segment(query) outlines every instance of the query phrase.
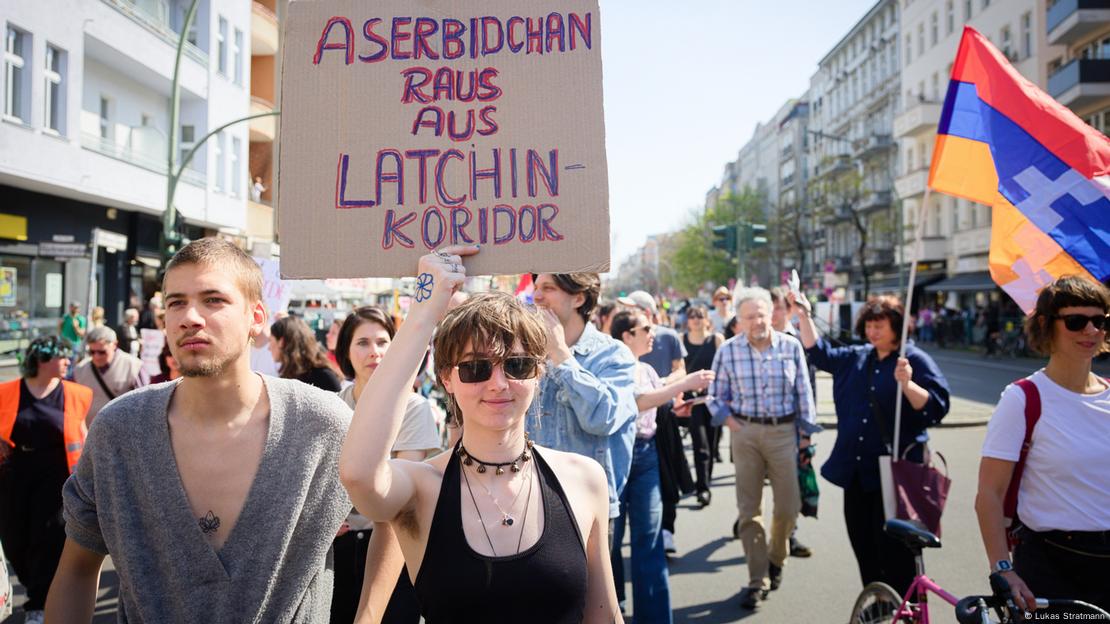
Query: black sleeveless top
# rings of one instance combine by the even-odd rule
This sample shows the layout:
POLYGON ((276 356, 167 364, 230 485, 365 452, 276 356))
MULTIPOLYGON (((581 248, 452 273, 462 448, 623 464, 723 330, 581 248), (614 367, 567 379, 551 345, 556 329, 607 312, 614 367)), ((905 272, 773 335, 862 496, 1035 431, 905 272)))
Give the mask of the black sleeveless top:
POLYGON ((587 589, 587 560, 578 525, 557 478, 538 452, 533 449, 544 509, 544 525, 540 538, 535 545, 517 554, 500 557, 488 557, 471 550, 464 533, 461 516, 460 465, 458 452, 453 452, 445 470, 422 564, 414 585, 427 624, 516 621, 540 624, 580 623, 583 619, 587 589))
POLYGON ((688 334, 683 334, 683 342, 687 352, 687 355, 684 360, 687 373, 703 370, 711 369, 712 365, 717 349, 716 342, 716 338, 714 334, 708 334, 703 343, 699 345, 692 344, 689 340, 688 334))

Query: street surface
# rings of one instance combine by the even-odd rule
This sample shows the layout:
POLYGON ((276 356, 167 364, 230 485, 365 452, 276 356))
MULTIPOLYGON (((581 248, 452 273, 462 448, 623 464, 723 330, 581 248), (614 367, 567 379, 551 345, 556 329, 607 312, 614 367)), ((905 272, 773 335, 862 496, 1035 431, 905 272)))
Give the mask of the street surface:
MULTIPOLYGON (((679 551, 670 564, 672 604, 676 623, 712 624, 741 621, 780 623, 809 622, 838 624, 846 622, 861 585, 843 521, 842 490, 821 479, 820 519, 801 518, 797 537, 816 551, 812 559, 790 559, 784 571, 783 585, 754 614, 739 608, 737 595, 748 579, 741 545, 731 538, 731 527, 736 518, 734 480, 727 438, 720 443, 725 463, 716 465, 712 506, 699 511, 691 496, 682 502, 678 511, 676 543, 679 551)), ((985 424, 1004 385, 1041 367, 1040 360, 988 360, 973 352, 931 351, 950 384, 954 404, 944 426, 931 431, 931 447, 945 456, 953 482, 943 520, 942 549, 926 551, 926 572, 943 587, 957 596, 989 592, 986 580, 988 565, 980 540, 973 505, 980 447, 985 433, 985 424)), ((114 623, 119 581, 109 560, 102 575, 94 623, 114 623)), ((823 424, 835 426, 831 394, 831 378, 823 374, 818 377, 819 416, 823 424)), ((817 447, 816 466, 824 464, 837 433, 832 427, 814 437, 817 447)), ((937 598, 930 603, 932 622, 954 624, 953 609, 937 598)), ((1110 377, 1110 366, 1096 365, 1096 373, 1110 377)), ((764 510, 771 509, 770 488, 766 489, 764 510)), ((22 588, 16 587, 16 606, 23 602, 22 588)), ((17 614, 2 624, 17 624, 22 616, 17 614)), ((631 587, 627 589, 631 609, 631 587)))

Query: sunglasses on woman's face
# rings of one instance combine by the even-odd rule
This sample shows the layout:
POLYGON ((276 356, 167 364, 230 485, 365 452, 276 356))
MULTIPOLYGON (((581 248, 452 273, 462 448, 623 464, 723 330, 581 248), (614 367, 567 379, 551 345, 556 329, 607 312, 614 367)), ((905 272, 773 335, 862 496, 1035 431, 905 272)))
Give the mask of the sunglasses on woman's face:
POLYGON ((1110 315, 1105 314, 1090 316, 1078 314, 1069 314, 1065 315, 1056 315, 1057 318, 1063 321, 1065 326, 1069 331, 1076 332, 1084 330, 1089 322, 1097 330, 1102 330, 1110 321, 1110 315))
POLYGON ((642 326, 636 327, 629 330, 629 334, 630 333, 634 335, 640 331, 644 331, 651 332, 654 326, 650 325, 644 325, 642 326))
MULTIPOLYGON (((497 362, 491 359, 482 358, 465 361, 456 365, 460 381, 464 383, 481 383, 490 379, 497 362)), ((526 380, 536 377, 539 360, 530 356, 510 356, 500 362, 506 377, 515 380, 526 380)))

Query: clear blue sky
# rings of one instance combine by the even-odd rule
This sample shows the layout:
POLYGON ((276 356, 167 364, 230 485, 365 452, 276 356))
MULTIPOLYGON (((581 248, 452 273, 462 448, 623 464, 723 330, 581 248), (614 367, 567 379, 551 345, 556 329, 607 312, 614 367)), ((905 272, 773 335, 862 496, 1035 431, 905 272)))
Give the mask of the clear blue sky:
POLYGON ((788 98, 802 96, 819 61, 874 4, 876 0, 779 0, 775 2, 748 0, 691 0, 684 2, 653 0, 601 0, 604 91, 610 194, 613 270, 650 235, 677 229, 691 209, 703 206, 705 193, 720 180, 724 167, 751 136, 757 122, 768 120, 788 98))

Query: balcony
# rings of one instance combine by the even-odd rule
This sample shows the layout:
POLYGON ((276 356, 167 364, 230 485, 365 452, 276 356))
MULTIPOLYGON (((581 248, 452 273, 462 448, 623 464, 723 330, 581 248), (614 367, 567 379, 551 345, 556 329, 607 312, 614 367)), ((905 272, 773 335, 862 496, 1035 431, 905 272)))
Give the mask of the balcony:
POLYGON ((853 141, 853 156, 857 158, 864 158, 880 154, 885 151, 889 150, 894 144, 891 135, 887 134, 871 134, 869 136, 853 141))
POLYGON ((888 190, 880 190, 878 191, 867 191, 862 197, 860 203, 860 212, 867 212, 884 208, 888 208, 891 204, 892 198, 892 193, 888 190))
POLYGON ((922 168, 911 172, 899 178, 895 182, 895 192, 899 198, 905 199, 921 195, 925 192, 929 172, 927 168, 922 168))
POLYGON ((255 0, 252 4, 251 25, 251 56, 270 56, 276 54, 279 40, 277 15, 272 10, 259 1, 255 0))
MULTIPOLYGON (((918 249, 917 261, 922 262, 942 261, 947 259, 949 247, 949 238, 942 236, 930 236, 922 238, 921 245, 918 249)), ((906 244, 902 246, 902 254, 903 262, 911 262, 912 240, 907 240, 906 244)))
POLYGON ((1103 27, 1110 18, 1110 0, 1059 0, 1048 9, 1046 22, 1047 40, 1048 45, 1072 45, 1103 27))
MULTIPOLYGON (((276 134, 276 114, 271 116, 256 118, 249 121, 249 140, 252 142, 271 142, 275 140, 276 134)), ((250 114, 253 115, 271 111, 274 109, 273 103, 263 98, 251 96, 250 114)))
MULTIPOLYGON (((112 7, 158 37, 175 49, 180 38, 179 32, 172 27, 166 5, 157 3, 143 2, 138 3, 125 0, 101 0, 106 4, 112 7)), ((183 55, 206 67, 208 63, 208 55, 195 45, 187 41, 184 46, 183 55)))
POLYGON ((1063 105, 1075 109, 1084 107, 1110 96, 1110 59, 1075 59, 1063 66, 1048 78, 1048 93, 1063 105))
POLYGON ((274 211, 272 207, 263 203, 248 200, 246 220, 246 235, 254 240, 263 241, 274 241, 274 211))
POLYGON ((794 148, 792 144, 790 144, 782 148, 780 155, 780 161, 784 162, 793 158, 794 154, 794 148))
MULTIPOLYGON (((83 148, 117 160, 122 161, 160 175, 166 175, 165 140, 161 137, 152 137, 143 132, 144 128, 131 128, 125 141, 120 142, 112 138, 105 138, 95 134, 81 133, 81 144, 83 148)), ((205 174, 187 166, 182 175, 181 180, 203 188, 207 185, 205 174)))
POLYGON ((893 135, 897 138, 913 135, 923 131, 935 132, 940 120, 942 105, 936 102, 924 101, 918 101, 913 104, 894 119, 893 126, 893 135))
POLYGON ((845 155, 838 155, 836 156, 828 157, 819 163, 816 168, 816 177, 822 177, 846 171, 851 168, 851 162, 849 156, 845 155))
POLYGON ((895 259, 894 248, 880 248, 868 248, 865 253, 866 263, 869 267, 878 267, 892 265, 895 259))

